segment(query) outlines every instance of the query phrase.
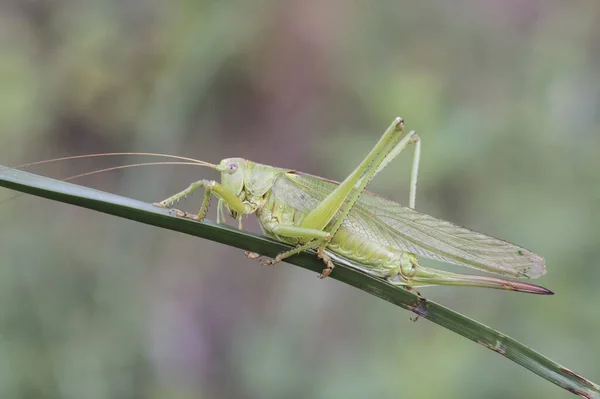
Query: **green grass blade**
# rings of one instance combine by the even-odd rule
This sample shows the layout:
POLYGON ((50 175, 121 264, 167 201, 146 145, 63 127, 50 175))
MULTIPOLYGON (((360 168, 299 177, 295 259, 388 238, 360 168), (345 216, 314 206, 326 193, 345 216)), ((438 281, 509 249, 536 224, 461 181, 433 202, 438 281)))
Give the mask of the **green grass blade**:
MULTIPOLYGON (((64 182, 0 166, 0 185, 7 188, 121 217, 207 239, 238 248, 269 256, 273 256, 290 247, 279 242, 222 225, 217 225, 209 221, 201 223, 172 216, 168 210, 155 207, 151 204, 64 182)), ((586 398, 600 398, 600 386, 563 367, 546 357, 513 339, 489 327, 434 302, 419 297, 410 292, 336 262, 336 267, 330 277, 350 285, 399 306, 484 346, 526 368, 553 383, 573 393, 586 398)), ((287 262, 318 273, 323 269, 323 263, 310 253, 303 253, 287 260, 287 262)))

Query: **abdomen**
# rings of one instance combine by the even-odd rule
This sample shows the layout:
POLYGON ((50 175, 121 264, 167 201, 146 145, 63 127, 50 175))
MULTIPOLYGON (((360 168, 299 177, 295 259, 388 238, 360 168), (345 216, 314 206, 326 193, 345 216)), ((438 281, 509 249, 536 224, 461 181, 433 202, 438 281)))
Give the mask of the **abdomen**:
MULTIPOLYGON (((400 253, 393 248, 369 239, 366 235, 352 232, 343 223, 327 247, 328 251, 332 252, 342 257, 365 266, 369 269, 389 269, 395 267, 399 264, 400 253)), ((273 228, 281 224, 299 226, 306 217, 307 213, 279 200, 271 191, 265 195, 263 206, 256 212, 264 233, 280 241, 293 245, 303 244, 311 240, 281 236, 274 233, 273 228)), ((327 231, 335 222, 335 218, 324 230, 327 231)))

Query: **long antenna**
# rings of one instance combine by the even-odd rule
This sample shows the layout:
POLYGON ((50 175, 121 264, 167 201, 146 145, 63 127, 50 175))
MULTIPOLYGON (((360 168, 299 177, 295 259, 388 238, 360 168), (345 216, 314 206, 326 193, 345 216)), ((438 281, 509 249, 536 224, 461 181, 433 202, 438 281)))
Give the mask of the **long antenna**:
POLYGON ((103 153, 89 154, 73 156, 63 157, 27 163, 12 167, 8 167, 4 169, 23 169, 34 166, 39 165, 56 162, 70 160, 92 158, 98 157, 121 156, 134 156, 136 155, 141 156, 162 157, 191 162, 212 168, 213 169, 218 170, 218 166, 210 163, 191 158, 167 154, 144 152, 117 152, 113 153, 103 153))
POLYGON ((110 171, 129 168, 134 167, 144 166, 167 165, 181 165, 202 166, 206 166, 198 162, 185 162, 167 161, 162 162, 151 162, 132 164, 118 166, 101 169, 70 176, 60 180, 64 181, 68 181, 79 178, 96 174, 110 171))
MULTIPOLYGON (((152 162, 124 165, 97 170, 67 177, 61 181, 70 181, 82 177, 104 172, 140 166, 165 165, 180 165, 205 166, 220 171, 219 166, 209 163, 191 158, 166 154, 138 152, 121 152, 115 153, 89 154, 65 157, 33 162, 24 164, 14 167, 7 167, 0 170, 0 171, 14 169, 22 169, 37 165, 69 160, 91 158, 107 156, 127 156, 134 155, 160 157, 164 157, 183 160, 188 162, 164 161, 166 162, 152 162)), ((19 197, 24 194, 18 194, 0 201, 0 205, 19 197)))

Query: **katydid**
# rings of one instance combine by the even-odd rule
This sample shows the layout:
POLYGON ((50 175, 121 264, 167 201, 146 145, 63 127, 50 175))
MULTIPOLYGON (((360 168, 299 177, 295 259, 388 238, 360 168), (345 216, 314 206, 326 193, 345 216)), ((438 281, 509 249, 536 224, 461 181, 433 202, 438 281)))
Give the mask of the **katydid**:
POLYGON ((335 267, 331 259, 339 259, 364 272, 386 279, 391 283, 409 288, 432 285, 449 285, 483 287, 539 294, 553 294, 548 290, 537 285, 491 277, 453 273, 424 267, 417 262, 419 256, 506 276, 521 278, 536 278, 546 273, 543 258, 521 247, 456 225, 414 210, 421 141, 414 131, 404 134, 404 120, 396 118, 372 150, 349 176, 340 183, 291 170, 264 165, 240 158, 226 158, 217 165, 201 163, 221 173, 221 183, 211 180, 199 180, 184 190, 154 205, 168 207, 199 188, 206 190, 198 215, 182 214, 197 220, 205 219, 211 196, 218 197, 217 221, 224 217, 222 206, 241 224, 242 217, 255 213, 264 232, 276 239, 296 247, 280 254, 273 259, 263 260, 263 264, 274 264, 303 251, 313 249, 325 264, 321 278, 327 277, 335 267), (364 190, 369 181, 410 144, 415 145, 409 202, 409 208, 364 190))

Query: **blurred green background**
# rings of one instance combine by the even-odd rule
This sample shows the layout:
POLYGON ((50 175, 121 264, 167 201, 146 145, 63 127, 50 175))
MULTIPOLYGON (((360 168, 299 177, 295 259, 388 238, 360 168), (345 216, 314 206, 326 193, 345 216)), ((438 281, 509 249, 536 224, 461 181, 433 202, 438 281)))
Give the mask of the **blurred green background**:
MULTIPOLYGON (((600 289, 600 178, 600 3, 593 1, 486 0, 437 1, 309 1, 7 0, 0 3, 0 164, 11 165, 61 156, 114 151, 153 151, 194 157, 212 162, 235 156, 342 180, 372 146, 397 114, 424 139, 417 209, 523 245, 546 257, 548 274, 538 282, 556 292, 553 298, 469 288, 424 288, 422 294, 508 334, 598 383, 600 379, 600 289)), ((411 314, 334 280, 318 281, 314 273, 285 264, 269 269, 245 258, 240 250, 30 196, 0 204, 0 398, 279 398, 444 397, 449 398, 572 397, 567 393, 511 362, 428 321, 410 322, 411 314)), ((218 178, 213 171, 188 167, 147 167, 84 178, 79 183, 150 202, 161 200, 201 177, 218 178)), ((407 153, 374 181, 370 189, 406 204, 411 156, 407 153)), ((139 161, 132 157, 51 164, 33 170, 47 176, 65 177, 88 170, 139 161)), ((196 195, 179 207, 193 212, 199 207, 201 196, 196 195)), ((0 200, 15 194, 1 188, 0 200)), ((252 217, 246 228, 259 231, 252 217)))

